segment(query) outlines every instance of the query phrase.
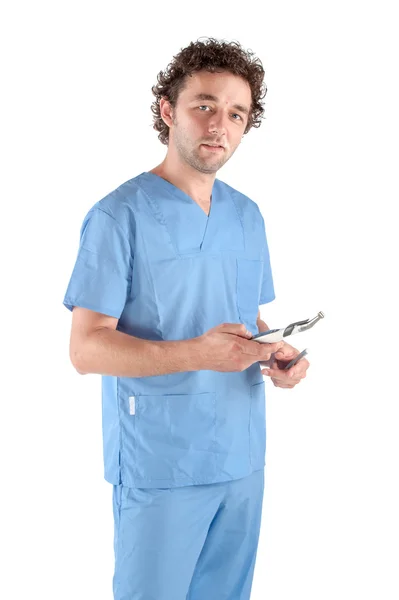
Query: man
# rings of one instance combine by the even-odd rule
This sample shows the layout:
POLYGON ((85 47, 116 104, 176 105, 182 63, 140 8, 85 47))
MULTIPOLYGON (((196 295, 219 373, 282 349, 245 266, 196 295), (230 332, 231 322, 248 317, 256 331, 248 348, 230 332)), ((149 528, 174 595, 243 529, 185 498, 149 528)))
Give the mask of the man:
POLYGON ((78 255, 63 303, 73 312, 70 348, 71 361, 79 373, 101 373, 105 477, 113 486, 115 571, 112 583, 115 600, 243 600, 250 597, 260 527, 264 482, 265 446, 265 385, 260 364, 270 366, 270 376, 277 387, 293 387, 305 376, 309 363, 302 359, 287 372, 282 369, 299 351, 286 343, 260 344, 250 338, 269 327, 260 318, 259 305, 275 299, 264 220, 256 203, 216 178, 216 173, 236 150, 244 134, 261 123, 264 72, 260 62, 236 44, 210 40, 192 43, 178 54, 153 88, 154 127, 168 150, 162 163, 122 184, 92 207, 83 221, 78 255))

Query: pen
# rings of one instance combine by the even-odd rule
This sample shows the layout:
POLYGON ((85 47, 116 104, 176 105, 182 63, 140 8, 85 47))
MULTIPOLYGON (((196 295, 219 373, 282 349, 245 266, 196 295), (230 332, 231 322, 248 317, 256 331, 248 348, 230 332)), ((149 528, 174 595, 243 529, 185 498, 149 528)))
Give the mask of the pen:
POLYGON ((286 370, 290 368, 296 364, 301 358, 307 354, 307 350, 306 348, 300 353, 285 366, 284 370, 286 370))

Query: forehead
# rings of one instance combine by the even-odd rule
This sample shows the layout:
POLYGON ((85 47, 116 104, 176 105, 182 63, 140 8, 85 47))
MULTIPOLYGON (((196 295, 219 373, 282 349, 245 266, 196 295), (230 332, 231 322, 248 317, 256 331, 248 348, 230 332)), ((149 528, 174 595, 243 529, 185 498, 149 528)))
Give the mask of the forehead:
POLYGON ((220 102, 229 104, 238 103, 244 105, 249 109, 251 104, 251 90, 247 81, 241 77, 226 71, 214 73, 203 71, 199 71, 187 77, 184 86, 179 95, 183 100, 188 101, 193 100, 198 94, 207 94, 212 95, 218 98, 220 102))

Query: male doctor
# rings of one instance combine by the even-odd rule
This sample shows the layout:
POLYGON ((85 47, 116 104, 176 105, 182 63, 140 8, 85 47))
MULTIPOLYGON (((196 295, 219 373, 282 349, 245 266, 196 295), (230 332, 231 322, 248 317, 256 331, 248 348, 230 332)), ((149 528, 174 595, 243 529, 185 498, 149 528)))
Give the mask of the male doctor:
POLYGON ((246 600, 250 598, 261 520, 266 442, 264 374, 269 376, 276 387, 292 388, 305 377, 309 362, 304 358, 286 372, 283 367, 300 352, 286 343, 260 344, 250 338, 269 327, 260 318, 259 306, 275 298, 264 219, 256 202, 215 177, 219 169, 231 158, 247 131, 260 125, 266 91, 262 63, 236 42, 229 43, 211 38, 194 42, 179 52, 154 85, 153 120, 160 141, 168 147, 162 163, 130 179, 93 205, 83 220, 77 257, 63 303, 73 313, 69 355, 77 372, 102 374, 102 400, 104 476, 113 486, 115 568, 112 587, 115 600, 246 600))

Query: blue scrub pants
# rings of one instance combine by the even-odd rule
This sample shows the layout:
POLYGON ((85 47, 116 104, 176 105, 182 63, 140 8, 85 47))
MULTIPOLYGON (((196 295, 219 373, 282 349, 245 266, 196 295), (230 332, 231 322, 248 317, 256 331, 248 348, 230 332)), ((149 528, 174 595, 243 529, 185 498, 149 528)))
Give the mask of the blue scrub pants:
POLYGON ((169 488, 131 488, 121 485, 113 485, 113 493, 115 569, 113 579, 114 600, 248 600, 250 596, 260 530, 264 484, 264 468, 244 478, 220 483, 169 488))

